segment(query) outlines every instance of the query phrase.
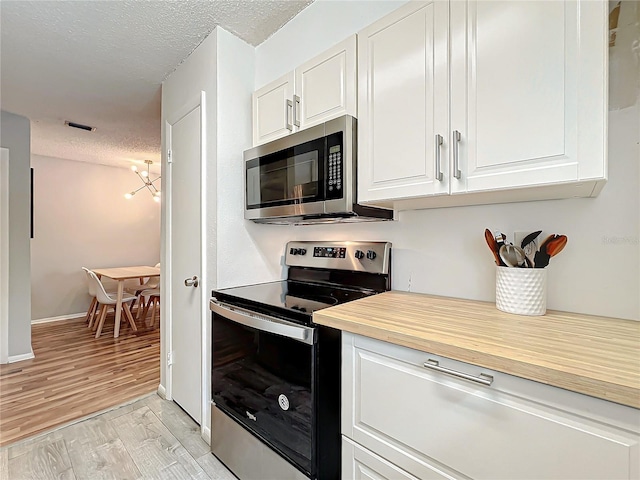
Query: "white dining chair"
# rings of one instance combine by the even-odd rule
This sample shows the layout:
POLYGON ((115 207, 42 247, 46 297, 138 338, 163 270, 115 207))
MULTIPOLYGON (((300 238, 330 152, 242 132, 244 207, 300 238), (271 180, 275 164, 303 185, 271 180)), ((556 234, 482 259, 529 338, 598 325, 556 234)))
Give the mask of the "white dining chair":
MULTIPOLYGON (((81 267, 85 274, 87 282, 88 292, 92 299, 91 303, 88 310, 85 318, 85 322, 88 322, 88 328, 92 328, 94 322, 99 308, 99 303, 96 297, 96 290, 95 285, 92 279, 89 274, 90 270, 85 267, 81 267)), ((111 295, 116 293, 109 290, 106 292, 111 295)))
POLYGON ((138 298, 140 299, 137 318, 140 319, 146 319, 147 314, 150 307, 152 308, 151 315, 151 328, 155 327, 156 317, 156 313, 160 306, 160 288, 151 289, 143 290, 140 294, 138 298), (145 305, 145 297, 147 299, 145 305))
MULTIPOLYGON (((113 306, 115 311, 117 301, 117 297, 113 297, 108 294, 100 280, 94 272, 90 271, 88 273, 93 282, 96 294, 97 301, 101 306, 95 338, 99 338, 104 324, 107 312, 109 306, 113 306)), ((123 293, 122 302, 123 311, 133 330, 138 331, 130 309, 129 303, 135 300, 137 296, 123 293)))
MULTIPOLYGON (((155 277, 151 277, 145 282, 141 284, 133 286, 125 286, 124 290, 129 293, 139 297, 142 291, 151 289, 155 289, 159 288, 160 279, 159 275, 155 277)), ((140 308, 145 306, 141 302, 138 307, 138 313, 140 313, 140 308)), ((161 263, 156 263, 155 267, 160 269, 161 263)), ((131 306, 132 312, 136 301, 134 301, 131 306)))

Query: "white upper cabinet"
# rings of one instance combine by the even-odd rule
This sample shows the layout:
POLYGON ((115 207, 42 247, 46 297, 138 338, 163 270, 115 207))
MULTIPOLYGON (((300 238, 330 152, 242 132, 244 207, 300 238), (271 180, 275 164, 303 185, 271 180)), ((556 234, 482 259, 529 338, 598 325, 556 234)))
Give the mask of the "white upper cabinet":
POLYGON ((606 60, 605 2, 545 1, 510 2, 506 1, 451 1, 451 133, 460 132, 458 147, 461 176, 452 180, 451 192, 476 191, 533 186, 605 177, 606 60))
POLYGON ((359 200, 364 201, 417 196, 439 193, 448 193, 448 176, 442 172, 448 169, 444 140, 448 132, 448 72, 447 68, 448 4, 441 2, 412 2, 364 29, 358 34, 359 108, 359 200))
POLYGON ((597 195, 606 180, 606 119, 607 99, 606 2, 580 1, 434 1, 413 1, 359 32, 358 44, 359 174, 359 200, 400 209, 597 195))
POLYGON ((253 136, 254 146, 285 136, 295 131, 306 128, 345 114, 356 116, 356 35, 350 37, 300 66, 293 71, 261 88, 253 93, 253 136))
POLYGON ((293 95, 294 77, 293 72, 283 76, 253 93, 253 142, 255 146, 284 136, 293 131, 293 95))
POLYGON ((296 93, 299 97, 298 119, 300 130, 346 114, 356 117, 356 36, 353 35, 320 55, 303 64, 295 70, 295 87, 296 93))

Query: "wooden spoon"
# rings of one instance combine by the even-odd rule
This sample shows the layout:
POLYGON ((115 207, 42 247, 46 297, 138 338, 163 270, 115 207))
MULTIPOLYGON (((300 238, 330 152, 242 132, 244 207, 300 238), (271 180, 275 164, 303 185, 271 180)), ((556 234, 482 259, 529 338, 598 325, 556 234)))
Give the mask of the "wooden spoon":
POLYGON ((547 266, 551 257, 557 255, 563 249, 567 242, 567 237, 564 235, 552 234, 547 237, 540 246, 539 251, 535 255, 534 260, 535 268, 543 268, 547 266))
POLYGON ((546 250, 548 255, 552 257, 556 255, 562 251, 566 245, 568 240, 565 235, 556 235, 554 239, 549 242, 546 246, 546 250))
POLYGON ((494 257, 496 265, 504 265, 502 262, 498 252, 499 248, 495 239, 493 235, 489 229, 485 229, 485 239, 494 257))

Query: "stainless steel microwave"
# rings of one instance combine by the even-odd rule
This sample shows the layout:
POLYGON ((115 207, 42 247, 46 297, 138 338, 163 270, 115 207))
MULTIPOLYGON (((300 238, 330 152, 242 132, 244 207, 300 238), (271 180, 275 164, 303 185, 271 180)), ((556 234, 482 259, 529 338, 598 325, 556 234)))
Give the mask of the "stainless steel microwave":
POLYGON ((357 122, 355 118, 346 115, 248 150, 244 152, 245 172, 245 218, 261 223, 300 224, 384 220, 393 220, 393 210, 361 205, 357 204, 357 122))

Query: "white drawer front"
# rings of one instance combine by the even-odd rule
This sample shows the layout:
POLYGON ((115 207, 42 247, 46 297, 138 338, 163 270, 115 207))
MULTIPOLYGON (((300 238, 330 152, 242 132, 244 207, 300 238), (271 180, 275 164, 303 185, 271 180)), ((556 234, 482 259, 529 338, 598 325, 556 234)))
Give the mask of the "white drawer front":
MULTIPOLYGON (((342 480, 419 480, 415 477, 405 472, 391 463, 369 451, 345 437, 342 437, 342 480)), ((437 479, 444 479, 448 477, 437 476, 432 478, 437 479)))
POLYGON ((480 479, 599 479, 630 478, 638 473, 630 471, 630 459, 638 458, 638 443, 633 435, 560 411, 509 395, 492 388, 453 378, 438 372, 432 372, 421 366, 401 361, 364 350, 355 349, 352 418, 354 440, 378 453, 414 474, 420 463, 427 462, 445 465, 462 476, 480 479), (406 454, 406 460, 401 459, 403 450, 406 454))

